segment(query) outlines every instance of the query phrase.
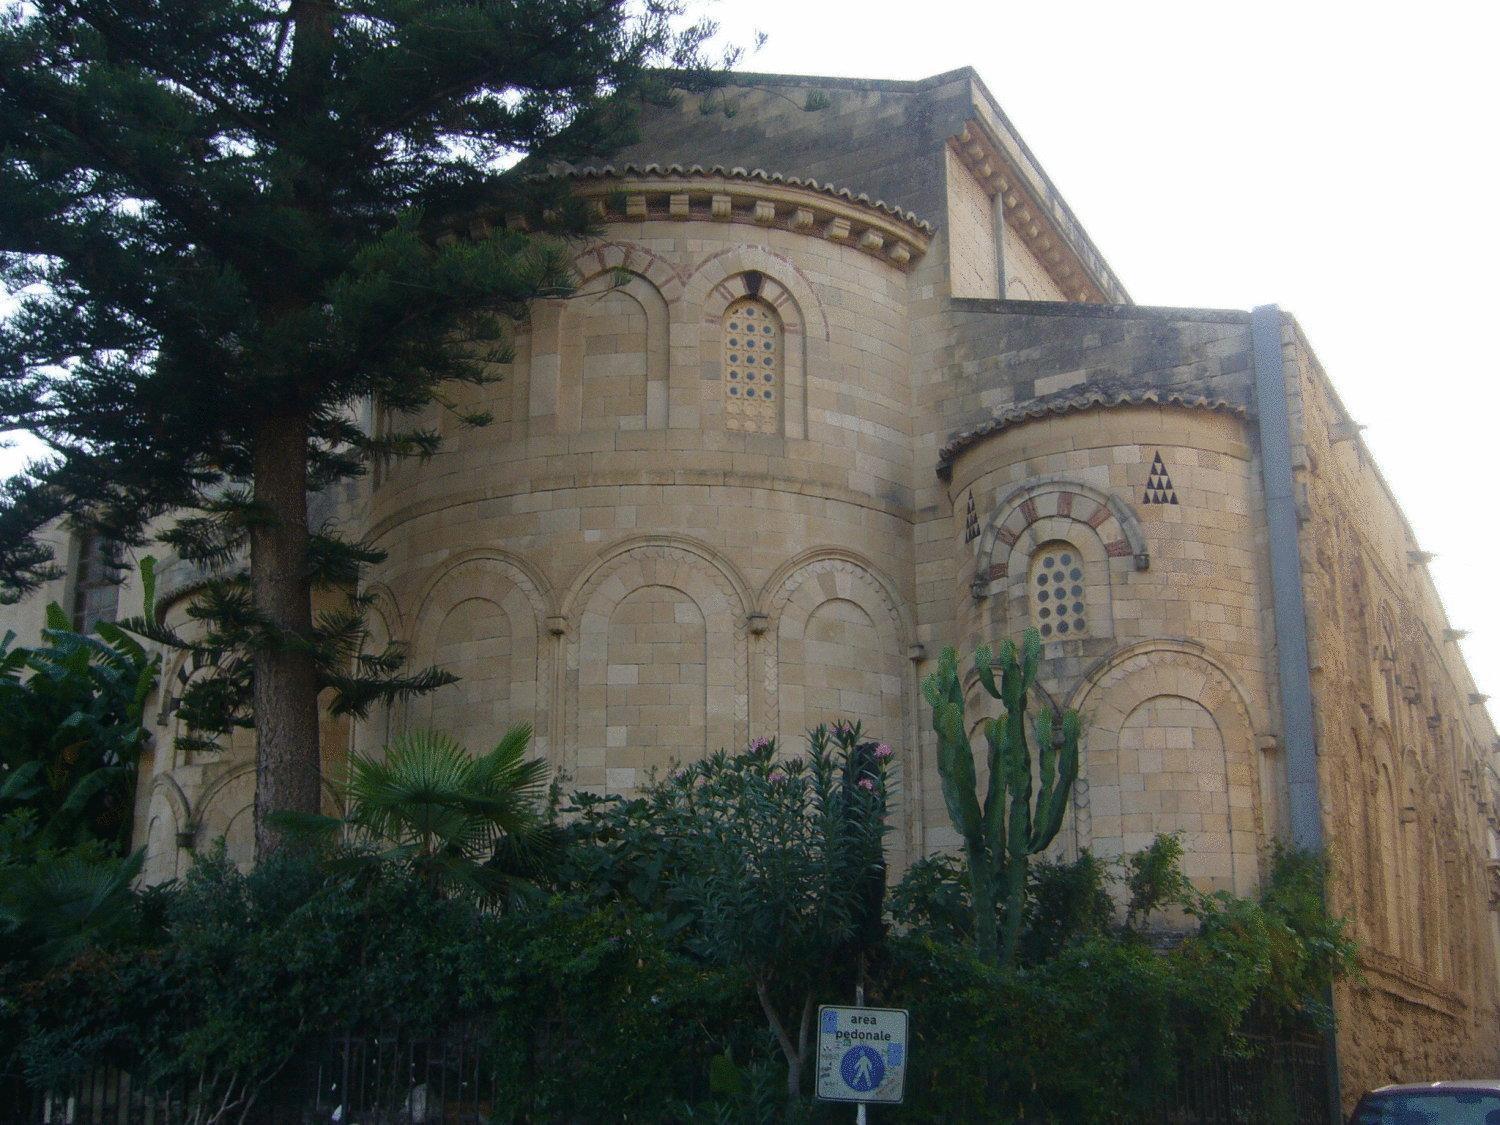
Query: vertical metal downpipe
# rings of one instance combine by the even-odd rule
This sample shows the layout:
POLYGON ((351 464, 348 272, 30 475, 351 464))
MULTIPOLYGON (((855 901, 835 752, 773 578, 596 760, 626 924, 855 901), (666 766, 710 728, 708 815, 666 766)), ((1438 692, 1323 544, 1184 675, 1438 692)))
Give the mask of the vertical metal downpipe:
MULTIPOLYGON (((1321 850, 1323 843, 1316 746, 1299 533, 1292 470, 1290 426, 1282 338, 1282 314, 1276 305, 1265 305, 1252 310, 1251 328, 1263 488, 1267 519, 1274 622, 1283 727, 1291 844, 1298 849, 1321 850)), ((1330 1121, 1342 1121, 1336 1030, 1327 1043, 1330 1121)))

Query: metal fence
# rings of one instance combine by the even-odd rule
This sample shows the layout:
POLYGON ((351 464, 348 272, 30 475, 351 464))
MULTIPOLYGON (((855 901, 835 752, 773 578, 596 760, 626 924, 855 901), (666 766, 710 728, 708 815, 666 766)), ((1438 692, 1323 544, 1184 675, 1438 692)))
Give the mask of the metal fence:
POLYGON ((1205 1060, 1184 1060, 1178 1069, 1176 1086, 1161 1119, 1164 1125, 1330 1125, 1335 1119, 1330 1095, 1327 1046, 1318 1041, 1289 1041, 1250 1036, 1243 1052, 1233 1052, 1205 1060))
POLYGON ((478 1040, 465 1029, 436 1038, 411 1039, 400 1034, 331 1036, 315 1050, 293 1060, 255 1091, 211 1081, 148 1090, 118 1068, 97 1067, 63 1089, 36 1092, 17 1080, 0 1081, 0 1123, 22 1125, 204 1125, 211 1123, 385 1125, 481 1125, 494 1119, 501 1092, 498 1076, 486 1063, 478 1040))
MULTIPOLYGON (((507 1117, 504 1089, 475 1037, 463 1030, 437 1038, 411 1039, 398 1035, 344 1035, 327 1038, 319 1049, 293 1061, 246 1102, 244 1091, 228 1091, 148 1090, 117 1069, 97 1068, 63 1090, 39 1093, 14 1080, 0 1082, 0 1123, 23 1125, 207 1125, 211 1122, 248 1122, 257 1125, 476 1125, 507 1117)), ((1321 1043, 1250 1039, 1247 1051, 1184 1063, 1159 1119, 1161 1125, 1332 1125, 1325 1048, 1321 1043)))

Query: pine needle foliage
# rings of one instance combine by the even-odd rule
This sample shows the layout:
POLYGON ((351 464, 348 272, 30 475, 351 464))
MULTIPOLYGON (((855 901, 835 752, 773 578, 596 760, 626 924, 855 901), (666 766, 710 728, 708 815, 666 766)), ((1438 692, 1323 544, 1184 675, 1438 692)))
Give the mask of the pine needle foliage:
POLYGON ((19 597, 56 569, 32 532, 65 515, 131 545, 171 513, 170 547, 209 576, 195 612, 207 641, 146 632, 223 668, 221 687, 199 689, 188 710, 207 737, 253 720, 258 744, 257 851, 275 845, 265 817, 276 809, 316 810, 319 797, 317 695, 329 688, 349 713, 447 682, 439 673, 401 673, 400 652, 358 650, 358 597, 320 621, 312 611, 315 589, 350 590, 379 551, 309 517, 309 499, 391 456, 432 454, 438 434, 410 420, 433 404, 465 424, 482 424, 485 412, 462 407, 451 387, 485 384, 508 355, 507 330, 533 299, 570 291, 568 239, 589 230, 589 217, 561 179, 530 173, 609 149, 629 131, 631 105, 663 93, 662 66, 680 82, 713 74, 702 56, 713 25, 687 22, 683 0, 194 0, 168 4, 113 0, 33 0, 0 9, 0 283, 20 304, 0 325, 0 430, 28 430, 48 452, 0 493, 0 596, 19 597), (388 427, 365 425, 373 403, 388 427))

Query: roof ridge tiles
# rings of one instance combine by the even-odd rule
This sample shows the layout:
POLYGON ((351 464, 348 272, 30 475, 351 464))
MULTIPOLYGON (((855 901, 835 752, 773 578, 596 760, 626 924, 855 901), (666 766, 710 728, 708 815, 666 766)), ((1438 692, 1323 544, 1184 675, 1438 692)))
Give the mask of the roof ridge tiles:
POLYGON ((593 179, 638 176, 656 176, 690 178, 719 178, 779 184, 798 187, 868 207, 899 219, 925 232, 933 232, 933 226, 910 211, 878 199, 871 199, 868 193, 855 193, 851 189, 779 172, 770 172, 761 168, 748 169, 738 166, 731 168, 716 164, 706 169, 697 163, 687 167, 679 163, 664 164, 653 162, 642 165, 632 162, 621 165, 610 164, 598 165, 566 166, 542 175, 562 178, 593 179))
POLYGON ((1025 422, 1101 408, 1147 405, 1161 405, 1226 413, 1243 418, 1250 414, 1245 405, 1220 397, 1176 391, 1163 392, 1160 388, 1146 388, 1138 391, 1110 392, 1099 390, 1036 399, 1001 410, 980 426, 955 433, 939 452, 937 473, 946 480, 951 474, 952 466, 960 454, 983 439, 1025 422))

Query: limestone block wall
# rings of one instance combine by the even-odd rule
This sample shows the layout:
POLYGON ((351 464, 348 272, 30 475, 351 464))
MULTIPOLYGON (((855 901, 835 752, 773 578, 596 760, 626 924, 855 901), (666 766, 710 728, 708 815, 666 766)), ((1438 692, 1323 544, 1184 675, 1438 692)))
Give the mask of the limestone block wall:
POLYGON ((1002 243, 1003 251, 1005 284, 1003 296, 1011 300, 1067 301, 1068 297, 1014 228, 1008 222, 1004 228, 1002 243))
MULTIPOLYGON (((1085 847, 1105 858, 1139 850, 1161 832, 1183 833, 1187 872, 1201 887, 1252 894, 1260 883, 1267 846, 1280 821, 1282 774, 1274 740, 1278 725, 1265 620, 1266 590, 1258 466, 1243 419, 1229 413, 1161 406, 1124 406, 1043 417, 1006 427, 959 453, 951 471, 951 549, 959 560, 952 594, 960 651, 1037 626, 1044 634, 1044 664, 1039 680, 1047 698, 1084 714, 1086 736, 1073 814, 1057 850, 1070 855, 1085 847)), ((953 844, 934 786, 927 845, 953 844)))
POLYGON ((380 634, 408 641, 414 663, 448 666, 464 680, 402 710, 356 725, 353 746, 372 752, 399 729, 437 724, 478 750, 516 721, 534 724, 537 750, 578 787, 630 793, 675 763, 771 734, 797 750, 808 727, 840 716, 853 718, 897 749, 904 801, 895 857, 898 863, 915 847, 919 772, 906 758, 915 741, 910 500, 913 475, 906 271, 890 258, 811 233, 649 213, 643 221, 611 223, 601 240, 578 248, 579 296, 537 308, 498 384, 475 390, 463 405, 492 410, 491 427, 449 430, 444 451, 425 464, 396 467, 348 513, 390 557, 370 575, 380 634), (731 406, 753 387, 768 428, 746 429, 731 406), (764 318, 744 321, 747 304, 764 318))
POLYGON ((956 297, 995 298, 1001 296, 1001 267, 995 208, 990 194, 950 146, 944 148, 948 185, 946 236, 948 243, 951 294, 956 297))
POLYGON ((1346 1096, 1381 1083, 1500 1071, 1500 1012, 1497 1008, 1497 923, 1492 842, 1499 827, 1488 772, 1496 736, 1409 527, 1306 341, 1288 319, 1283 346, 1291 406, 1325 832, 1332 869, 1330 893, 1334 910, 1351 918, 1361 947, 1364 978, 1342 985, 1336 997, 1346 1096))

